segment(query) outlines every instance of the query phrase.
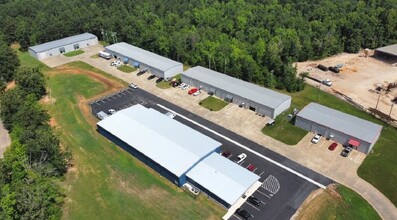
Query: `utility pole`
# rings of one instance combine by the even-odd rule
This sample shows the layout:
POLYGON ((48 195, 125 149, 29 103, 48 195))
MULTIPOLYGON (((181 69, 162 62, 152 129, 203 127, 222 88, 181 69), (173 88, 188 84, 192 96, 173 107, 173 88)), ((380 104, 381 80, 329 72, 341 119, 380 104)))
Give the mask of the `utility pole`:
POLYGON ((211 58, 210 54, 208 58, 209 62, 209 69, 211 69, 211 58))
POLYGON ((395 102, 392 102, 391 108, 389 114, 389 116, 391 116, 392 110, 394 106, 395 102))
POLYGON ((321 87, 322 83, 320 81, 319 89, 317 95, 317 103, 319 99, 319 94, 321 90, 321 87))
POLYGON ((226 75, 226 71, 227 59, 225 58, 224 72, 226 75))

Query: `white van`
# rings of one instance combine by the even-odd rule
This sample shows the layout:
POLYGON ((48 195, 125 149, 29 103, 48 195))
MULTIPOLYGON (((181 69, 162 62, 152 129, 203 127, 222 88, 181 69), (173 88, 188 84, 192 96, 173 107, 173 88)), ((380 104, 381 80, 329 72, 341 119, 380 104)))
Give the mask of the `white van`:
POLYGON ((103 51, 99 51, 98 54, 98 56, 108 60, 112 58, 111 54, 108 53, 103 51))

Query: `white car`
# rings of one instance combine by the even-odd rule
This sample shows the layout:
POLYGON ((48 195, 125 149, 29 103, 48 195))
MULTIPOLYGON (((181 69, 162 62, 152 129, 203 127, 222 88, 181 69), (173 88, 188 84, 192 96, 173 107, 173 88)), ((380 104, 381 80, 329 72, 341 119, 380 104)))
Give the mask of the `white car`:
POLYGON ((316 144, 320 141, 321 137, 321 135, 317 134, 312 138, 311 142, 315 144, 316 144))
POLYGON ((323 84, 328 86, 332 86, 332 82, 328 79, 322 81, 323 84))
POLYGON ((179 84, 178 88, 182 88, 187 84, 184 83, 180 83, 182 84, 179 84))
POLYGON ((190 86, 186 84, 182 87, 182 90, 185 90, 189 88, 190 86))
POLYGON ((135 89, 139 87, 135 84, 133 83, 132 82, 131 84, 130 82, 129 87, 135 89))
POLYGON ((246 159, 247 155, 244 153, 240 153, 242 154, 238 155, 235 161, 238 165, 239 164, 241 163, 246 159))
POLYGON ((121 61, 119 60, 114 60, 116 61, 112 61, 110 65, 113 66, 122 65, 121 61))
POLYGON ((108 110, 109 114, 111 114, 112 115, 116 113, 116 110, 112 109, 110 109, 108 110))
POLYGON ((195 92, 194 91, 193 96, 199 96, 197 95, 201 94, 200 90, 199 90, 195 92))

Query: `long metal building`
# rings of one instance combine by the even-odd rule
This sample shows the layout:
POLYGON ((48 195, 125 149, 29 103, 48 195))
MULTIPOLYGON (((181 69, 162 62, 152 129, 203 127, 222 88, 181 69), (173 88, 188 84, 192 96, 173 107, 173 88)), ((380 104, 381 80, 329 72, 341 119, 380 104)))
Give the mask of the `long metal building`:
POLYGON ((97 123, 98 131, 103 135, 143 162, 174 183, 179 186, 183 185, 186 180, 186 173, 207 156, 214 152, 220 152, 220 143, 177 121, 168 117, 154 109, 150 109, 138 104, 113 114, 97 123))
POLYGON ((359 151, 368 154, 371 150, 378 139, 382 130, 382 126, 359 118, 321 105, 316 103, 311 103, 304 108, 296 115, 295 125, 308 131, 310 131, 331 139, 345 146, 350 145, 359 151))
POLYGON ((76 35, 57 40, 37 45, 28 48, 29 54, 33 57, 39 60, 43 60, 49 57, 55 56, 72 51, 98 44, 98 40, 96 36, 90 33, 85 33, 76 35))
POLYGON ((168 78, 172 77, 178 74, 183 72, 183 64, 179 62, 170 59, 140 48, 123 42, 105 47, 105 51, 111 54, 114 58, 122 60, 124 62, 141 69, 147 69, 149 73, 153 74, 159 77, 168 78))
POLYGON ((182 75, 182 82, 183 82, 201 89, 204 91, 214 95, 226 101, 235 103, 243 107, 251 109, 251 110, 267 116, 274 119, 277 116, 290 107, 291 101, 291 97, 287 95, 241 80, 229 76, 206 68, 201 66, 196 66, 185 71, 182 75))

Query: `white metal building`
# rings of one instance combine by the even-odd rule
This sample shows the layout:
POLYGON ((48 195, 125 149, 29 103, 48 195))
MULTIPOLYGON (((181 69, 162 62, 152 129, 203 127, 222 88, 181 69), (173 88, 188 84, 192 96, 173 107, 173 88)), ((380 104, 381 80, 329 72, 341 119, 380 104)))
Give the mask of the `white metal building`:
POLYGON ((82 48, 98 44, 98 40, 96 36, 92 34, 88 33, 84 33, 78 35, 72 36, 57 40, 41 44, 29 47, 28 50, 30 55, 39 60, 42 60, 49 57, 55 56, 82 48))
POLYGON ((375 50, 375 54, 373 55, 378 56, 386 56, 397 57, 397 44, 393 44, 395 45, 389 45, 384 47, 378 48, 375 50))
POLYGON ((149 73, 153 74, 159 77, 170 78, 174 76, 183 72, 183 64, 179 62, 170 59, 140 48, 123 42, 105 47, 105 51, 113 55, 113 57, 121 60, 124 62, 141 69, 147 69, 149 73))
POLYGON ((187 181, 200 188, 204 192, 218 201, 227 207, 229 207, 236 203, 236 201, 244 195, 250 187, 260 179, 260 177, 254 173, 223 157, 217 153, 213 153, 203 160, 187 173, 187 181))
POLYGON ((278 115, 289 108, 291 103, 291 97, 287 95, 241 80, 229 76, 200 66, 196 66, 185 71, 182 75, 182 82, 183 82, 201 89, 206 92, 210 93, 227 101, 232 102, 274 119, 278 115))
POLYGON ((115 113, 97 123, 98 131, 103 135, 143 162, 174 183, 179 186, 184 185, 186 177, 185 174, 204 158, 214 152, 220 152, 220 143, 177 121, 153 109, 149 109, 139 104, 115 113))
POLYGON ((351 145, 360 152, 369 153, 378 139, 382 130, 382 126, 359 118, 321 105, 316 103, 311 103, 304 108, 296 115, 295 125, 306 130, 322 135, 346 146, 351 145))

